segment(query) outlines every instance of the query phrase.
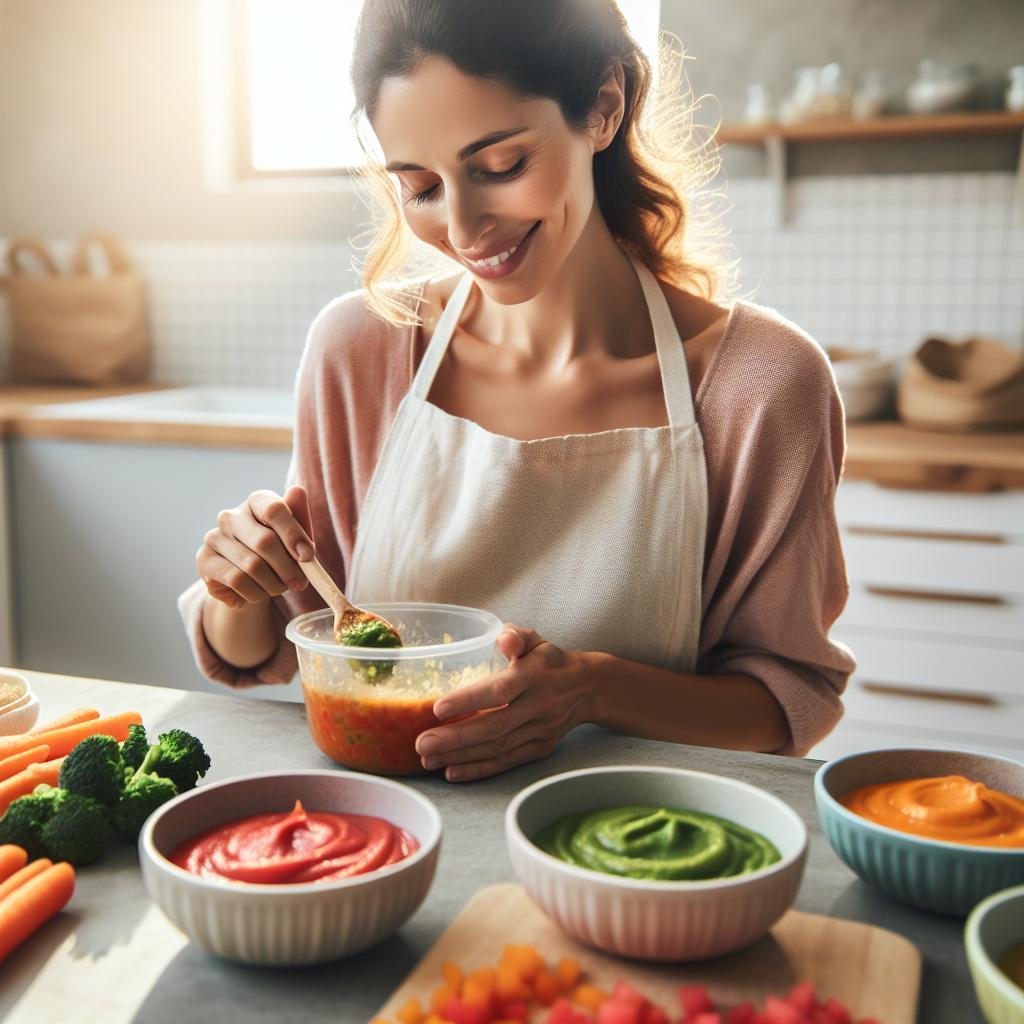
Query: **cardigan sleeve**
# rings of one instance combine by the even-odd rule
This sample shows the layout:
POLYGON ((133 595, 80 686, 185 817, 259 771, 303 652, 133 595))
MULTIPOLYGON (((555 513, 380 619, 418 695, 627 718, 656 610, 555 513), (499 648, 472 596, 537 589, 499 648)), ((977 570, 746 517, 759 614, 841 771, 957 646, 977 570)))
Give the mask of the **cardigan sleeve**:
POLYGON ((842 714, 841 694, 855 665, 851 652, 828 636, 848 597, 848 583, 835 510, 835 495, 845 453, 844 414, 828 358, 808 336, 769 310, 751 315, 729 345, 703 403, 705 447, 709 480, 709 518, 705 562, 701 648, 697 670, 703 674, 743 673, 761 681, 778 700, 786 716, 791 736, 776 753, 802 756, 832 729, 842 714))
MULTIPOLYGON (((313 537, 318 559, 341 587, 345 586, 355 534, 358 509, 376 462, 377 452, 400 396, 409 384, 409 334, 384 323, 369 314, 360 290, 336 298, 319 312, 308 332, 295 383, 295 424, 292 454, 284 489, 300 483, 308 491, 313 537)), ((273 598, 279 639, 275 653, 260 665, 243 669, 225 662, 211 646, 203 630, 203 607, 209 598, 202 580, 197 580, 178 598, 178 606, 198 669, 209 679, 234 687, 290 683, 298 668, 295 648, 283 635, 288 620, 302 613, 325 606, 312 587, 273 598)))

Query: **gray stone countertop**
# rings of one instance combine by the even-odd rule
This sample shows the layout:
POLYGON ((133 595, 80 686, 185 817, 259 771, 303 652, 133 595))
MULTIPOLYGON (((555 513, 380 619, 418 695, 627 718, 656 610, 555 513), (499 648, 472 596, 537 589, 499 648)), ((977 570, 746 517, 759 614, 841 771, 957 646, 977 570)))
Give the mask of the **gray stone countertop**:
MULTIPOLYGON (((480 887, 513 879, 504 841, 503 811, 519 789, 547 775, 586 766, 628 764, 686 767, 743 779, 775 793, 800 813, 810 834, 810 852, 797 909, 870 923, 891 929, 915 943, 924 958, 918 1024, 981 1024, 962 944, 963 921, 913 910, 868 887, 842 864, 819 831, 812 789, 815 761, 674 745, 620 736, 587 726, 573 731, 550 759, 472 784, 451 784, 438 777, 404 780, 434 801, 443 817, 444 835, 436 879, 422 908, 392 937, 372 950, 349 959, 313 968, 274 971, 219 961, 188 942, 151 903, 144 889, 134 847, 111 848, 99 863, 80 870, 70 906, 0 965, 0 1020, 14 1024, 64 1024, 69 1021, 155 1024, 320 1021, 336 1024, 365 1024, 480 887)), ((148 729, 181 726, 202 738, 214 760, 206 782, 256 771, 332 767, 309 737, 302 705, 255 701, 155 687, 28 672, 47 719, 79 706, 94 706, 104 714, 138 709, 148 729)))

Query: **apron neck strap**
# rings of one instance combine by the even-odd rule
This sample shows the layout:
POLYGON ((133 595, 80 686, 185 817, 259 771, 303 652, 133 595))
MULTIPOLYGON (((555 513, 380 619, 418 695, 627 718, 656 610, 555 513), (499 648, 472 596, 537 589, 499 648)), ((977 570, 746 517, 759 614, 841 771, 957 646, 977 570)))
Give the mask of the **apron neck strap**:
POLYGON ((410 391, 413 396, 426 401, 436 373, 450 342, 467 299, 472 285, 472 275, 467 270, 456 286, 435 326, 430 342, 414 377, 410 391))
MULTIPOLYGON (((690 383, 683 345, 677 330, 665 295, 651 271, 636 258, 630 255, 645 297, 653 329, 667 412, 670 426, 686 426, 695 422, 690 383)), ((472 275, 467 270, 457 284, 435 327, 429 344, 414 377, 410 391, 413 396, 425 401, 467 300, 472 284, 472 275)))
POLYGON ((652 272, 642 263, 630 254, 630 258, 639 279, 647 304, 653 330, 669 424, 674 427, 685 426, 695 423, 695 417, 688 369, 683 346, 665 294, 652 272))

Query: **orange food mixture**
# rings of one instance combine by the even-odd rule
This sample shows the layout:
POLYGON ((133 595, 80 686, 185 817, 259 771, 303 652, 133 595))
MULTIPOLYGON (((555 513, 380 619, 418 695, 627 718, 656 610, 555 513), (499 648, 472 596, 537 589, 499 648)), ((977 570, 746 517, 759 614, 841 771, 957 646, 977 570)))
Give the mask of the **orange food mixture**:
POLYGON ((855 813, 877 824, 925 838, 970 845, 1010 848, 1024 848, 1024 800, 957 775, 902 780, 859 787, 840 798, 840 803, 855 813))
POLYGON ((379 774, 410 775, 424 774, 425 770, 414 747, 416 736, 439 723, 432 709, 437 698, 383 699, 327 691, 304 683, 303 688, 310 731, 318 747, 333 760, 345 766, 379 774))

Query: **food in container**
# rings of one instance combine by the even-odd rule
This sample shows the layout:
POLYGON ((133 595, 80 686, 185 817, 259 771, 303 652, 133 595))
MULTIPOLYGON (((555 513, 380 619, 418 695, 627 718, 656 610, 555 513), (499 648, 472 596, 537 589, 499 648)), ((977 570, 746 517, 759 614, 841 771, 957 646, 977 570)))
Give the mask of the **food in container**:
POLYGON ((416 736, 438 723, 432 708, 441 695, 487 677, 497 669, 499 653, 496 644, 503 623, 489 612, 454 605, 419 603, 388 603, 368 606, 394 624, 403 638, 404 647, 386 648, 338 646, 334 638, 333 613, 329 610, 307 613, 290 622, 285 635, 296 645, 308 723, 313 739, 326 755, 348 767, 381 774, 412 775, 426 772, 414 747, 416 736), (367 665, 379 666, 371 676, 366 670, 367 665))
POLYGON ((988 1024, 1020 1024, 1024 1019, 1024 885, 1000 891, 985 899, 972 909, 965 926, 964 937, 967 960, 979 1005, 988 1024))

